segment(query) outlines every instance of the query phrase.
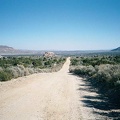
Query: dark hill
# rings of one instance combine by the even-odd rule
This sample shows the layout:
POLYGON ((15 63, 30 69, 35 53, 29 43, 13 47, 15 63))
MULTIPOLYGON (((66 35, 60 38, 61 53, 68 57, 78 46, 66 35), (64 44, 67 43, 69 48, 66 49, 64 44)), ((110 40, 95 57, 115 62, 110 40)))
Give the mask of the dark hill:
POLYGON ((112 50, 113 51, 120 51, 120 47, 117 48, 112 50))

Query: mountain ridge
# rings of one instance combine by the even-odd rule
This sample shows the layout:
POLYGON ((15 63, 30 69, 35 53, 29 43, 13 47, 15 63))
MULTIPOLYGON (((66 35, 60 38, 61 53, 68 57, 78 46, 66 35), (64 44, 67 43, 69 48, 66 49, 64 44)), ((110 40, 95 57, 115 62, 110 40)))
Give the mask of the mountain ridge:
POLYGON ((112 52, 110 51, 117 52, 115 51, 119 52, 120 51, 120 47, 116 48, 117 49, 107 50, 88 50, 90 51, 86 50, 30 50, 16 49, 12 47, 10 47, 6 45, 0 45, 0 55, 28 55, 37 54, 42 55, 46 52, 50 52, 50 51, 55 53, 56 54, 60 55, 64 54, 68 55, 69 53, 69 55, 73 54, 71 55, 76 54, 91 53, 97 53, 112 52))
POLYGON ((11 47, 4 45, 0 45, 0 53, 13 53, 17 50, 15 49, 12 47, 11 47))
POLYGON ((39 51, 29 50, 23 50, 15 49, 12 47, 11 47, 4 45, 0 45, 0 55, 5 55, 18 54, 34 54, 38 52, 39 51))
POLYGON ((111 51, 120 51, 120 47, 116 48, 111 51))

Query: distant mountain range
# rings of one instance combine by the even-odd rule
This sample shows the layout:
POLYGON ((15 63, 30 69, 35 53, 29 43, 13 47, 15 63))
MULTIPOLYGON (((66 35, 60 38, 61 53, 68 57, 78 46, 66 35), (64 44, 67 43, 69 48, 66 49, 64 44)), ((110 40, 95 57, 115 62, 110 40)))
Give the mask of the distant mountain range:
POLYGON ((113 51, 120 51, 120 47, 117 48, 112 50, 113 51))
MULTIPOLYGON (((40 51, 34 50, 20 50, 12 48, 12 47, 0 45, 0 55, 32 55, 37 54, 38 55, 42 55, 46 52, 50 52, 47 50, 38 50, 40 51)), ((83 50, 85 51, 78 50, 74 51, 76 50, 72 51, 50 51, 53 52, 58 55, 76 55, 90 53, 100 53, 101 51, 101 53, 113 51, 116 52, 116 51, 120 51, 120 47, 117 48, 112 50, 107 51, 109 50, 105 51, 107 50, 101 50, 87 51, 83 50)))

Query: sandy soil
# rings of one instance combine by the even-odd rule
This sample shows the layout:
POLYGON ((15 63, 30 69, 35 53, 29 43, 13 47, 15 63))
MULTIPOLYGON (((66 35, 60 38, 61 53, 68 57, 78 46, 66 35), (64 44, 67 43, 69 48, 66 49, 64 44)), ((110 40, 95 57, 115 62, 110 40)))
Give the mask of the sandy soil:
POLYGON ((94 96, 95 93, 92 93, 88 91, 84 91, 84 92, 79 90, 81 84, 81 86, 83 90, 85 86, 83 85, 82 78, 80 78, 69 73, 69 70, 70 58, 68 58, 63 67, 59 72, 34 74, 29 76, 23 77, 6 82, 0 82, 0 120, 97 120, 99 118, 101 120, 105 120, 105 118, 100 118, 100 116, 93 114, 93 108, 87 107, 85 107, 84 103, 81 101, 84 99, 83 96, 92 94, 94 96))

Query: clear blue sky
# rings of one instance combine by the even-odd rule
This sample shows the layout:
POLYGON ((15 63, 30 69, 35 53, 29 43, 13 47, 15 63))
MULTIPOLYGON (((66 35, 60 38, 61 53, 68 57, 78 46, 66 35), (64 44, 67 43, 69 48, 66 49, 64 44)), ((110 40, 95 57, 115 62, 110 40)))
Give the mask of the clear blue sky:
POLYGON ((111 49, 120 46, 120 0, 0 0, 0 45, 7 45, 19 49, 43 50, 92 50, 111 49))

